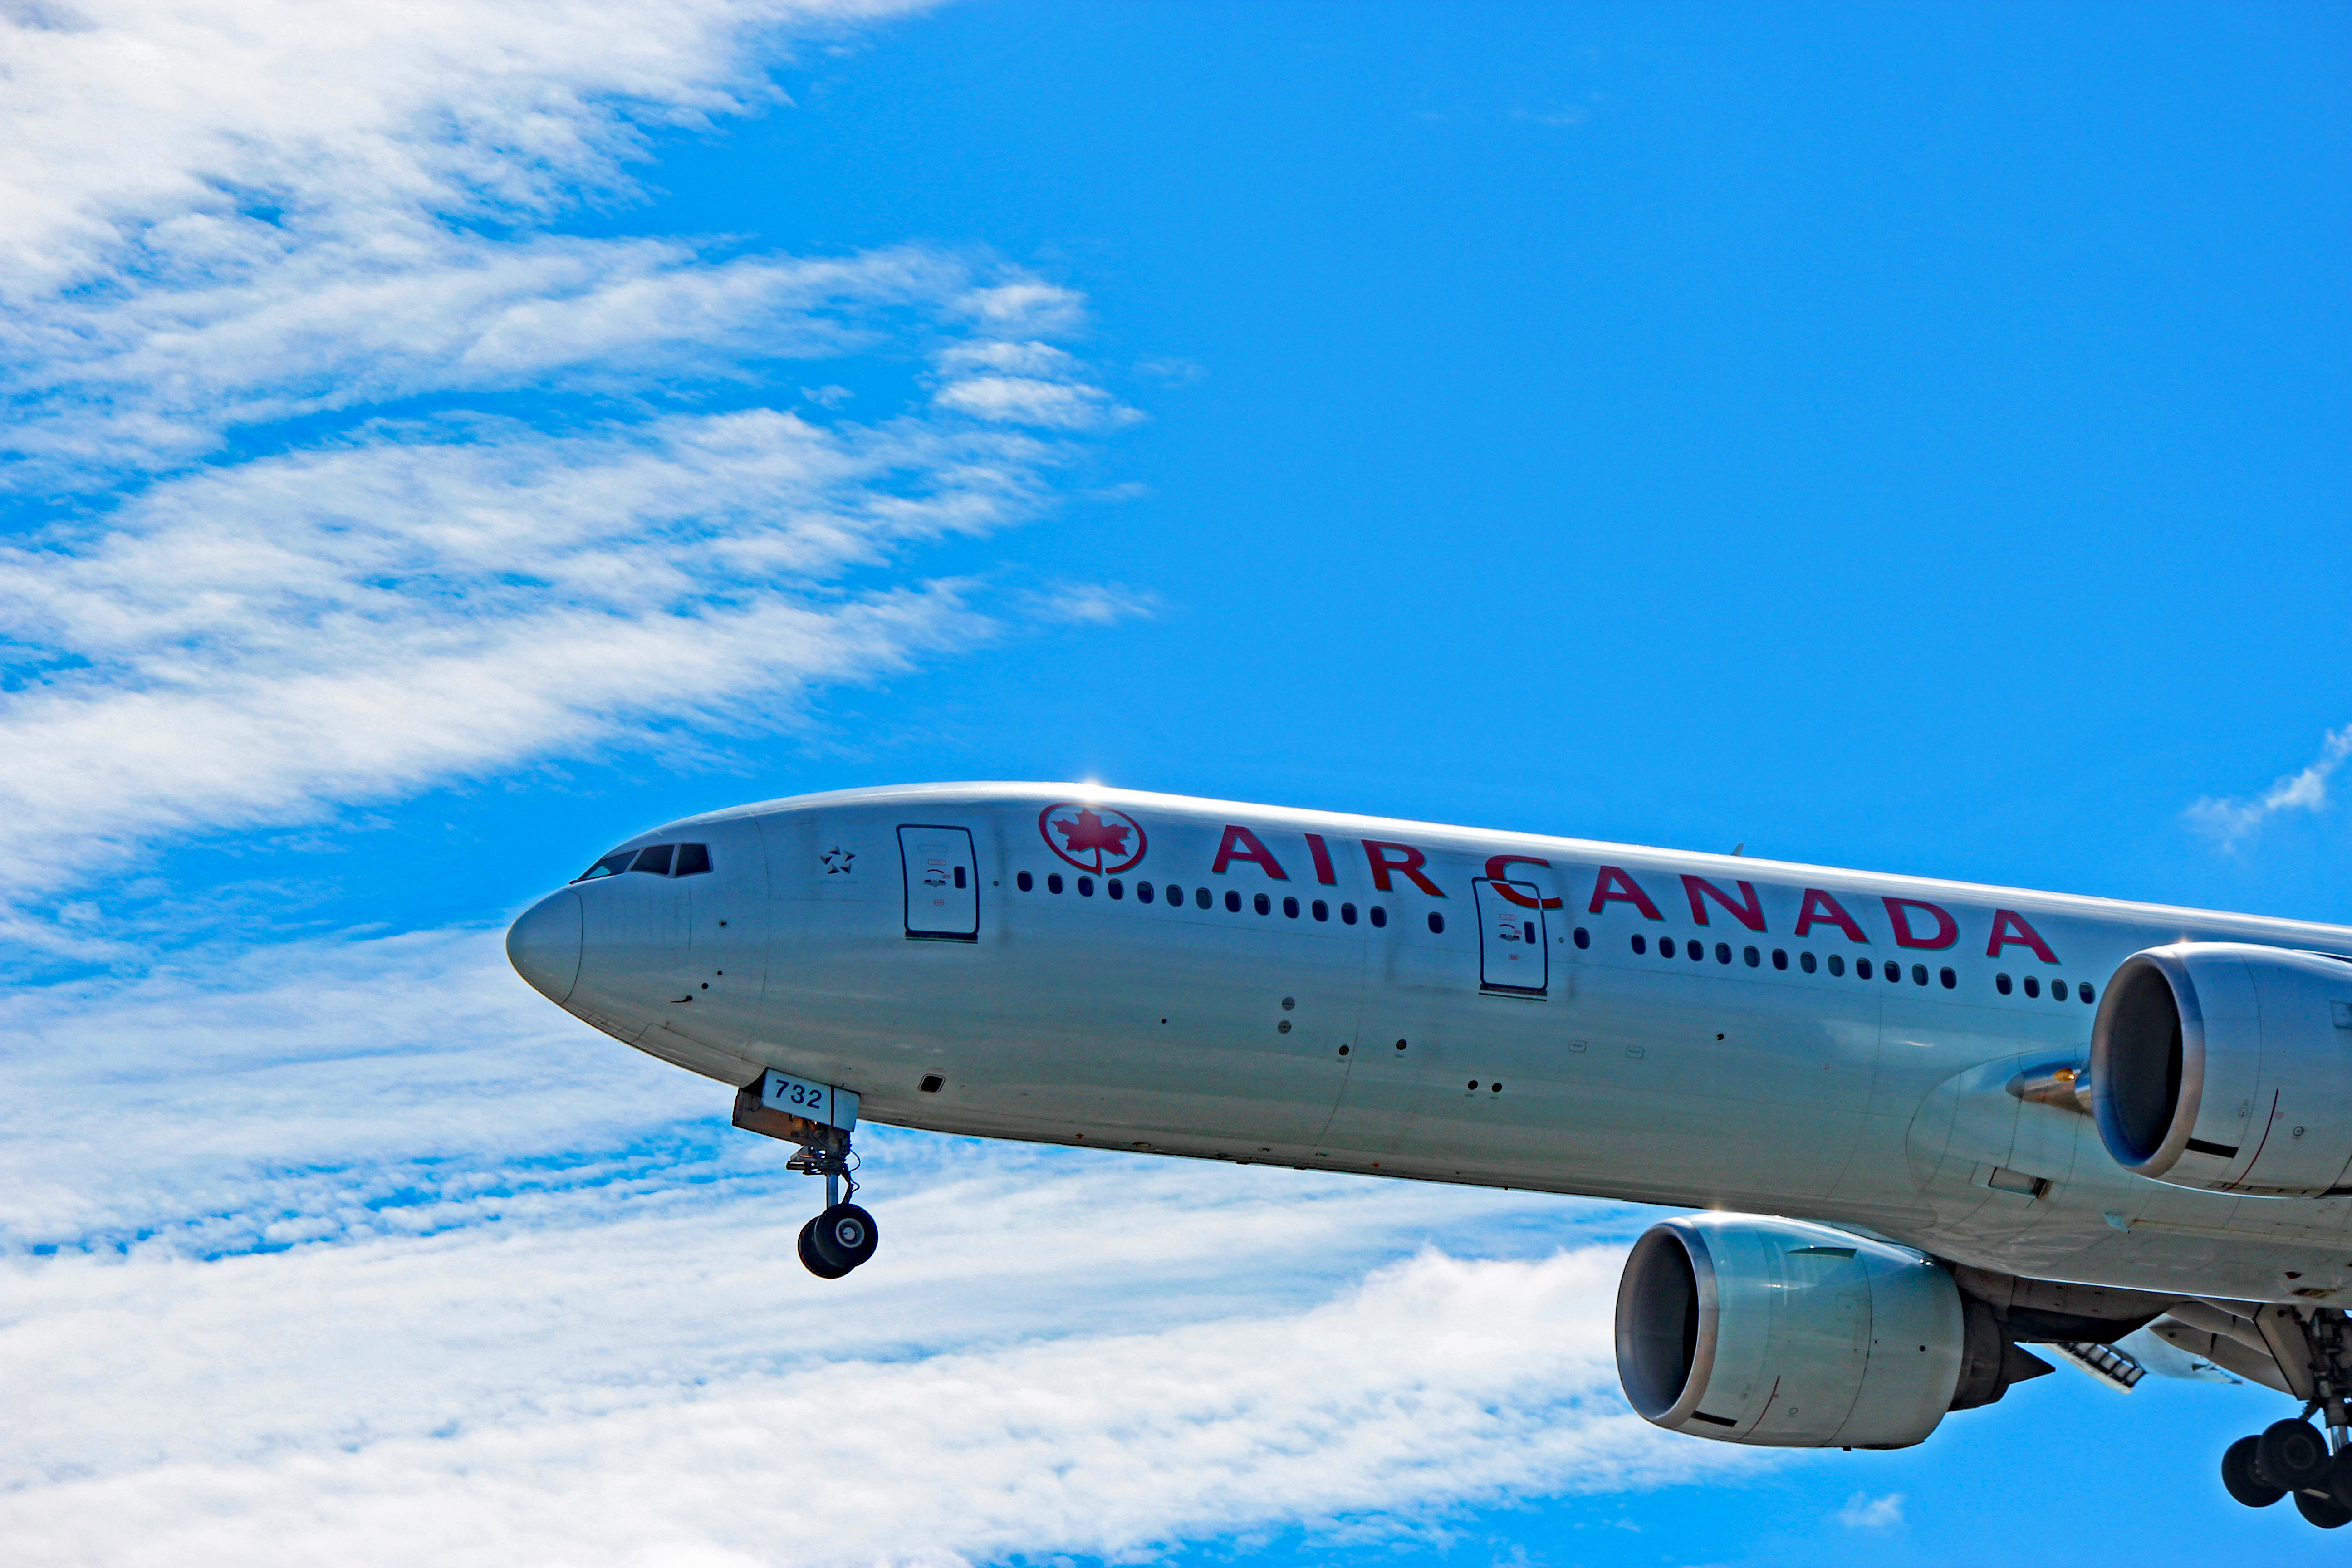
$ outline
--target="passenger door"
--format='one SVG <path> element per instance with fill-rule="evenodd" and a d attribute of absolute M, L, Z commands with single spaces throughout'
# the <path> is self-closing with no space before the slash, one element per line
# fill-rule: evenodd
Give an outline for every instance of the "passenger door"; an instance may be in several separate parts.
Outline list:
<path fill-rule="evenodd" d="M 1483 991 L 1527 996 L 1543 996 L 1548 989 L 1548 947 L 1541 893 L 1535 884 L 1524 882 L 1499 883 L 1481 878 L 1472 883 L 1479 923 L 1480 984 Z M 1506 887 L 1524 903 L 1506 896 Z"/>
<path fill-rule="evenodd" d="M 898 828 L 902 854 L 905 890 L 905 930 L 908 939 L 976 941 L 978 929 L 977 869 L 971 832 L 963 827 L 904 824 Z"/>

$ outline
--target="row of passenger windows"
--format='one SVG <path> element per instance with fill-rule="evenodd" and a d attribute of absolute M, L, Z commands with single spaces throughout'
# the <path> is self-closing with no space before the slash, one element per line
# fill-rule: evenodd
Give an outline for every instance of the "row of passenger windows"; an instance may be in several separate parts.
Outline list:
<path fill-rule="evenodd" d="M 1161 900 L 1171 909 L 1181 907 L 1187 900 L 1186 889 L 1172 883 L 1159 889 L 1147 880 L 1134 883 L 1133 893 L 1138 901 L 1148 905 Z M 1353 925 L 1367 917 L 1373 927 L 1386 927 L 1389 917 L 1384 906 L 1372 905 L 1361 913 L 1352 901 L 1337 905 L 1338 916 L 1342 924 Z M 1189 897 L 1199 910 L 1210 910 L 1219 901 L 1216 893 L 1205 887 L 1192 889 Z M 1334 908 L 1318 898 L 1303 907 L 1315 921 L 1329 921 Z M 1301 901 L 1293 895 L 1280 899 L 1280 910 L 1286 918 L 1298 919 L 1302 912 Z M 1113 900 L 1125 899 L 1129 889 L 1121 879 L 1108 878 L 1102 889 Z M 1075 878 L 1076 892 L 1082 897 L 1093 897 L 1097 889 L 1095 878 L 1083 875 Z M 1276 903 L 1267 894 L 1258 893 L 1249 901 L 1256 913 L 1262 916 L 1272 913 Z M 1236 914 L 1244 910 L 1244 895 L 1229 889 L 1223 895 L 1223 908 Z M 1049 873 L 1045 879 L 1046 892 L 1058 895 L 1065 891 L 1065 878 L 1059 873 Z M 1022 892 L 1033 891 L 1036 883 L 1032 872 L 1019 871 L 1015 884 Z M 1443 915 L 1434 913 L 1429 917 L 1432 931 L 1443 931 Z"/>
<path fill-rule="evenodd" d="M 1853 961 L 1855 977 L 1869 981 L 1881 973 L 1888 983 L 1900 984 L 1905 979 L 1904 965 L 1894 960 L 1877 962 L 1866 957 Z M 1679 951 L 1694 962 L 1704 962 L 1707 955 L 1706 943 L 1695 939 L 1685 939 Z M 1748 968 L 1760 968 L 1764 956 L 1757 946 L 1748 945 L 1739 950 L 1739 957 Z M 1922 988 L 1930 984 L 1930 971 L 1924 963 L 1909 965 L 1909 980 Z M 1945 965 L 1935 972 L 1935 979 L 1947 990 L 1958 988 L 1958 975 L 1953 968 Z M 1814 953 L 1806 950 L 1796 954 L 1798 967 L 1806 973 L 1815 973 L 1820 964 Z M 1842 954 L 1831 953 L 1825 959 L 1829 974 L 1843 977 L 1848 963 Z M 1728 965 L 1734 962 L 1734 950 L 1728 942 L 1714 943 L 1714 957 L 1718 963 Z M 1667 936 L 1657 940 L 1658 955 L 1671 959 L 1679 954 L 1676 940 Z M 2069 999 L 2070 984 L 2062 979 L 2050 982 L 2051 996 L 2059 1001 Z M 1769 953 L 1772 968 L 1786 971 L 1791 957 L 1786 950 L 1775 949 Z M 2026 996 L 2039 997 L 2042 983 L 2030 974 L 2022 980 Z M 1644 955 L 1648 949 L 1648 938 L 1637 932 L 1629 939 L 1633 952 Z M 1995 975 L 1996 989 L 2004 995 L 2012 993 L 2011 976 L 2003 972 Z M 2095 999 L 2093 985 L 2084 981 L 2072 988 L 2086 1005 Z M 1574 933 L 1579 948 L 1589 946 L 1589 932 L 1580 927 Z"/>
<path fill-rule="evenodd" d="M 1187 890 L 1173 883 L 1158 889 L 1148 880 L 1134 884 L 1134 898 L 1148 905 L 1161 898 L 1171 909 L 1183 906 Z M 1860 958 L 1853 964 L 1856 977 L 1870 981 L 1882 970 L 1887 982 L 1901 984 L 1905 976 L 1900 963 Z M 1192 889 L 1192 898 L 1198 910 L 1212 910 L 1218 898 L 1209 888 Z M 1679 947 L 1694 963 L 1706 960 L 1706 943 L 1688 938 Z M 1748 944 L 1738 952 L 1747 968 L 1760 968 L 1765 957 L 1759 948 Z M 1796 954 L 1798 967 L 1805 973 L 1816 973 L 1821 963 L 1813 952 L 1806 950 Z M 1332 907 L 1318 898 L 1306 907 L 1315 921 L 1328 921 Z M 1126 898 L 1128 889 L 1119 878 L 1107 879 L 1103 889 L 1113 900 Z M 1096 895 L 1096 879 L 1083 875 L 1075 878 L 1076 892 L 1084 898 Z M 1241 913 L 1244 902 L 1240 891 L 1228 889 L 1222 896 L 1228 912 Z M 1910 981 L 1922 987 L 1930 984 L 1930 972 L 1924 963 L 1910 965 Z M 1946 990 L 1958 988 L 1958 975 L 1947 965 L 1936 971 L 1936 978 Z M 1286 918 L 1298 919 L 1302 911 L 1299 899 L 1286 895 L 1279 901 Z M 1264 892 L 1249 900 L 1256 914 L 1270 915 L 1275 901 Z M 1829 974 L 1843 977 L 1848 962 L 1834 952 L 1825 958 Z M 1732 945 L 1718 942 L 1713 951 L 1717 963 L 1727 965 L 1735 962 Z M 1353 902 L 1338 905 L 1341 923 L 1356 925 L 1360 915 Z M 1050 872 L 1045 879 L 1047 893 L 1058 895 L 1066 891 L 1063 875 Z M 1772 949 L 1769 957 L 1775 970 L 1789 969 L 1791 956 L 1785 949 Z M 1656 941 L 1660 957 L 1677 957 L 1677 940 L 1668 937 Z M 1372 905 L 1368 911 L 1371 925 L 1384 928 L 1389 919 L 1384 907 Z M 1018 872 L 1015 884 L 1023 892 L 1034 891 L 1036 881 L 1030 871 Z M 2068 1000 L 2069 983 L 2055 979 L 2049 984 L 2053 998 Z M 1633 952 L 1646 955 L 1650 939 L 1638 932 L 1630 937 Z M 1425 918 L 1433 934 L 1444 931 L 1444 916 L 1433 910 Z M 2022 980 L 2026 996 L 2039 997 L 2042 982 L 2030 974 Z M 1589 949 L 1591 931 L 1580 926 L 1572 933 L 1577 948 Z M 2011 976 L 2004 973 L 1996 975 L 1996 987 L 2003 995 L 2012 993 Z M 2074 988 L 2084 1004 L 2094 1001 L 2093 986 L 2085 981 Z"/>
<path fill-rule="evenodd" d="M 709 872 L 713 868 L 707 845 L 690 843 L 676 845 L 655 845 L 633 850 L 620 850 L 604 858 L 572 881 L 578 882 L 604 878 L 628 872 L 640 872 L 667 876 L 687 876 Z"/>

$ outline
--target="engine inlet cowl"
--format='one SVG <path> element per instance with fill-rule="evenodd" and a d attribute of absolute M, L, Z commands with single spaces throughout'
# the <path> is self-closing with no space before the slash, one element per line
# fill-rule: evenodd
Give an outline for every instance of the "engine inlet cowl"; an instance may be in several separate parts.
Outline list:
<path fill-rule="evenodd" d="M 2352 963 L 2324 954 L 2242 943 L 2179 943 L 2137 952 L 2120 965 L 2105 990 L 2094 1026 L 2090 1068 L 2093 1105 L 2103 1145 L 2125 1170 L 2174 1185 L 2268 1195 L 2316 1195 L 2343 1190 L 2352 1158 Z"/>
<path fill-rule="evenodd" d="M 1727 1442 L 1780 1447 L 1901 1447 L 1922 1441 L 1957 1403 L 1989 1403 L 2001 1376 L 1997 1333 L 1990 1370 L 1974 1374 L 1968 1321 L 1959 1289 L 1945 1268 L 1916 1251 L 1803 1221 L 1708 1214 L 1662 1222 L 1640 1237 L 1628 1259 L 1616 1304 L 1616 1346 L 1621 1382 L 1635 1412 L 1662 1427 Z"/>

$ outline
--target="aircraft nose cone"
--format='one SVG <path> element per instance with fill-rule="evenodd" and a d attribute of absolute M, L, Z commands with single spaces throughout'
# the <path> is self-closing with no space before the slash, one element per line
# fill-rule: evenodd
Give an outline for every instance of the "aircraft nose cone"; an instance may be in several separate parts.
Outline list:
<path fill-rule="evenodd" d="M 505 943 L 511 965 L 533 987 L 556 1004 L 565 1003 L 577 983 L 583 950 L 583 909 L 577 893 L 567 889 L 544 899 L 524 912 L 510 927 Z"/>

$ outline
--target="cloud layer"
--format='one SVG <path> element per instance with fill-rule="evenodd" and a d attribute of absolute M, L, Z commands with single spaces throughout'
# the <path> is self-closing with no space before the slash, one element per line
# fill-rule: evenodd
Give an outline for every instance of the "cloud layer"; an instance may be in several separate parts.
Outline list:
<path fill-rule="evenodd" d="M 992 614 L 971 584 L 921 579 L 903 553 L 941 535 L 985 533 L 1050 509 L 1074 437 L 1134 419 L 1055 338 L 1083 329 L 1078 295 L 982 257 L 912 247 L 818 259 L 719 250 L 669 237 L 581 238 L 547 226 L 585 200 L 624 201 L 648 134 L 775 101 L 761 70 L 796 37 L 873 17 L 889 5 L 542 3 L 520 6 L 150 5 L 20 7 L 5 19 L 22 148 L 0 174 L 0 470 L 52 518 L 0 552 L 0 823 L 19 901 L 85 880 L 160 839 L 308 818 L 546 756 L 793 721 L 812 684 L 866 679 L 994 633 L 1039 600 L 1015 595 Z M 778 362 L 849 357 L 896 366 L 901 401 L 844 422 L 835 388 L 795 410 L 759 395 Z M 1050 596 L 1099 620 L 1139 608 L 1139 595 L 1074 584 Z M 88 942 L 16 911 L 16 937 Z"/>

